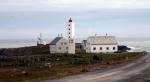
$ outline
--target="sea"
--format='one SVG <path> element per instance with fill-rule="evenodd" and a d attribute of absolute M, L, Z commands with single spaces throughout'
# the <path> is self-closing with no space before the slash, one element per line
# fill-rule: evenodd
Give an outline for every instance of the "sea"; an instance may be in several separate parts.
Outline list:
<path fill-rule="evenodd" d="M 117 38 L 119 46 L 120 45 L 124 45 L 132 49 L 129 51 L 137 51 L 137 52 L 141 51 L 145 51 L 150 52 L 150 38 Z M 23 47 L 36 46 L 37 42 L 37 39 L 0 39 L 0 48 L 16 48 Z M 43 39 L 48 43 L 50 43 L 52 39 Z M 79 38 L 81 39 L 78 39 L 75 41 L 80 42 L 84 39 Z"/>

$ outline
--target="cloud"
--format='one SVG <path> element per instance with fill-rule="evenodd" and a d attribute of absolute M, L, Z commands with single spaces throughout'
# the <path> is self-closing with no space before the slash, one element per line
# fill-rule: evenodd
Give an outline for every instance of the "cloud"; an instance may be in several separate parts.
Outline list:
<path fill-rule="evenodd" d="M 149 9 L 150 7 L 150 0 L 0 0 L 0 11 L 74 11 L 85 10 L 102 9 Z"/>

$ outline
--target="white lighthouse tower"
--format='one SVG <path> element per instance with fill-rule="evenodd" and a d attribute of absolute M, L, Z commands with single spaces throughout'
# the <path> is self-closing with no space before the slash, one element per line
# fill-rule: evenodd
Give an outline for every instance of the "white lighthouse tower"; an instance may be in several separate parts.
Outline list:
<path fill-rule="evenodd" d="M 74 29 L 75 25 L 71 17 L 68 22 L 68 26 L 67 30 L 68 36 L 68 53 L 73 54 L 75 54 L 75 30 Z"/>

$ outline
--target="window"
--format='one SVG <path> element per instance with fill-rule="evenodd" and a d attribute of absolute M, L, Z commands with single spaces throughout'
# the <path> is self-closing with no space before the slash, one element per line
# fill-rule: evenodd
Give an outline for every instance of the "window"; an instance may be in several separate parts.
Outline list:
<path fill-rule="evenodd" d="M 70 36 L 69 37 L 70 39 Z"/>
<path fill-rule="evenodd" d="M 61 45 L 63 45 L 63 42 L 61 42 Z"/>
<path fill-rule="evenodd" d="M 109 50 L 109 47 L 106 47 L 106 50 Z"/>
<path fill-rule="evenodd" d="M 69 33 L 70 35 L 70 32 Z"/>
<path fill-rule="evenodd" d="M 67 45 L 66 41 L 65 43 L 64 41 L 64 45 Z"/>
<path fill-rule="evenodd" d="M 96 47 L 93 47 L 93 50 L 96 50 Z"/>
<path fill-rule="evenodd" d="M 113 51 L 114 50 L 117 48 L 113 47 Z"/>
<path fill-rule="evenodd" d="M 70 29 L 71 28 L 67 29 L 70 30 Z"/>
<path fill-rule="evenodd" d="M 69 40 L 69 43 L 74 43 L 74 40 Z"/>
<path fill-rule="evenodd" d="M 65 48 L 68 50 L 68 47 Z"/>
<path fill-rule="evenodd" d="M 59 47 L 59 50 L 61 50 L 61 47 Z"/>
<path fill-rule="evenodd" d="M 102 47 L 100 47 L 100 50 L 102 50 Z"/>

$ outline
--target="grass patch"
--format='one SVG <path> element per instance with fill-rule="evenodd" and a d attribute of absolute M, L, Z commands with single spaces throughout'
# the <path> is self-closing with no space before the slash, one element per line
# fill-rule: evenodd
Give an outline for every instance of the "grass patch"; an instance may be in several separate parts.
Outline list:
<path fill-rule="evenodd" d="M 17 82 L 29 80 L 40 78 L 43 78 L 48 77 L 51 79 L 63 77 L 69 75 L 76 74 L 89 71 L 91 69 L 94 67 L 104 65 L 110 65 L 113 63 L 121 62 L 122 63 L 127 62 L 132 60 L 143 56 L 145 54 L 142 52 L 129 52 L 125 53 L 110 53 L 92 54 L 88 53 L 87 55 L 86 53 L 73 55 L 68 54 L 54 55 L 46 55 L 38 56 L 39 59 L 41 59 L 41 61 L 38 61 L 34 62 L 28 61 L 28 58 L 23 58 L 20 63 L 29 64 L 32 64 L 28 66 L 29 65 L 18 66 L 16 67 L 6 66 L 13 63 L 14 65 L 14 62 L 16 63 L 16 61 L 10 61 L 4 62 L 6 61 L 4 61 L 0 63 L 5 65 L 3 66 L 1 66 L 0 69 L 0 82 Z M 49 63 L 53 66 L 49 67 L 45 66 L 46 63 Z M 35 54 L 39 53 L 40 52 L 35 52 Z M 19 58 L 18 61 L 20 61 Z M 17 62 L 18 63 L 19 65 L 19 62 Z M 34 59 L 34 56 L 33 57 Z"/>

